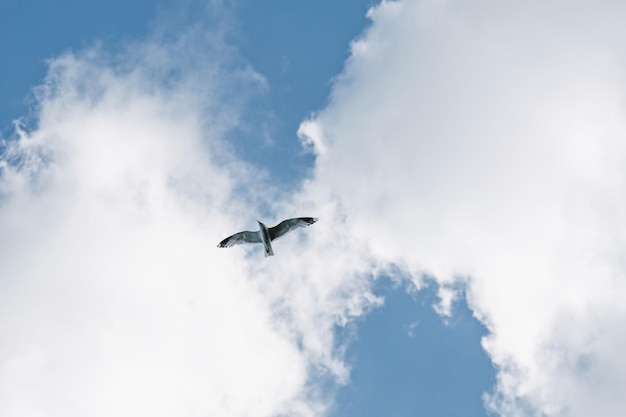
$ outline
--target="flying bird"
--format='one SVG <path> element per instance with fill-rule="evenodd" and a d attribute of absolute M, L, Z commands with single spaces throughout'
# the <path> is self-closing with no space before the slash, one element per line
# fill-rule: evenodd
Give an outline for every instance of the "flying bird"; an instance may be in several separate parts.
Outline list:
<path fill-rule="evenodd" d="M 308 226 L 318 221 L 318 218 L 308 217 L 301 217 L 284 220 L 274 227 L 269 228 L 264 224 L 257 220 L 260 231 L 242 231 L 226 238 L 219 243 L 217 247 L 222 248 L 229 247 L 244 243 L 263 243 L 265 250 L 265 257 L 273 256 L 274 254 L 271 242 L 291 231 L 298 228 Z"/>

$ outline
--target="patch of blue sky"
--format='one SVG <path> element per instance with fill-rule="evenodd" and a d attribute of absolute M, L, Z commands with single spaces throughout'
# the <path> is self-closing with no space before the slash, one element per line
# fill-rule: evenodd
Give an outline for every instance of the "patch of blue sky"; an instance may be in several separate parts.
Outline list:
<path fill-rule="evenodd" d="M 433 282 L 414 294 L 386 279 L 380 279 L 376 289 L 377 295 L 384 296 L 385 302 L 382 307 L 370 313 L 358 326 L 356 340 L 349 345 L 346 356 L 352 368 L 350 383 L 338 391 L 336 406 L 330 417 L 369 417 L 382 416 L 405 417 L 484 417 L 488 415 L 482 404 L 482 393 L 490 391 L 496 381 L 493 365 L 480 345 L 480 340 L 487 332 L 486 328 L 473 316 L 463 295 L 455 302 L 452 316 L 444 322 L 433 309 L 433 304 L 437 302 L 437 287 Z"/>
<path fill-rule="evenodd" d="M 323 0 L 312 2 L 296 2 L 288 0 L 248 0 L 240 3 L 237 13 L 239 30 L 235 38 L 242 56 L 268 81 L 268 93 L 261 97 L 234 139 L 235 148 L 243 158 L 254 161 L 268 170 L 271 175 L 286 186 L 296 185 L 312 165 L 313 157 L 302 149 L 296 134 L 299 124 L 309 115 L 324 106 L 331 88 L 333 77 L 340 73 L 349 54 L 350 41 L 360 34 L 368 22 L 366 15 L 368 8 L 376 3 L 372 0 L 343 1 Z"/>

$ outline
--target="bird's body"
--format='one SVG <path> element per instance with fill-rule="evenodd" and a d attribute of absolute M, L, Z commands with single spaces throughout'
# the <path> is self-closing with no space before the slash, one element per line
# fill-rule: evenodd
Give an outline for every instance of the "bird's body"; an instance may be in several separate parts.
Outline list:
<path fill-rule="evenodd" d="M 300 227 L 308 226 L 316 222 L 319 219 L 311 217 L 302 217 L 285 220 L 273 227 L 269 228 L 261 222 L 257 221 L 259 225 L 259 231 L 246 231 L 240 232 L 228 237 L 220 242 L 217 246 L 221 248 L 228 247 L 244 243 L 263 243 L 265 250 L 265 256 L 273 256 L 274 254 L 271 242 L 277 239 L 290 231 Z"/>
<path fill-rule="evenodd" d="M 271 245 L 271 240 L 272 240 L 270 235 L 269 230 L 266 226 L 266 225 L 259 221 L 257 221 L 259 225 L 260 230 L 259 231 L 260 236 L 265 249 L 265 256 L 273 256 L 274 254 L 273 249 Z"/>

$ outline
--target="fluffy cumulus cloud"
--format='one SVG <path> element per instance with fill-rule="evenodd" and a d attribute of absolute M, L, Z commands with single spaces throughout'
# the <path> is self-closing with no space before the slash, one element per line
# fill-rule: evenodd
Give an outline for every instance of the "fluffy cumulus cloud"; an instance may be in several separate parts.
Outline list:
<path fill-rule="evenodd" d="M 15 137 L 6 142 L 0 166 L 0 415 L 12 417 L 95 416 L 231 416 L 320 415 L 328 404 L 317 380 L 346 380 L 340 347 L 333 339 L 333 330 L 377 303 L 363 278 L 370 265 L 363 259 L 339 259 L 349 239 L 338 239 L 329 247 L 325 243 L 334 236 L 328 222 L 321 222 L 307 236 L 294 237 L 290 245 L 275 245 L 278 256 L 264 260 L 261 251 L 216 249 L 216 242 L 250 223 L 264 206 L 278 215 L 291 203 L 265 180 L 263 172 L 233 157 L 225 138 L 238 122 L 250 94 L 266 89 L 262 78 L 240 61 L 216 33 L 193 27 L 175 36 L 159 35 L 113 55 L 96 48 L 52 59 L 46 82 L 34 92 L 38 105 L 26 126 L 18 124 Z M 355 264 L 338 275 L 331 262 L 321 262 L 312 247 L 323 247 L 327 258 Z M 309 202 L 297 207 L 298 213 L 314 206 Z M 285 198 L 284 203 L 272 205 L 272 198 Z M 330 202 L 326 211 L 331 219 L 334 209 Z"/>
<path fill-rule="evenodd" d="M 418 284 L 424 275 L 434 277 L 443 287 L 442 299 L 449 304 L 458 281 L 465 283 L 471 308 L 491 333 L 482 343 L 498 370 L 496 388 L 485 396 L 486 407 L 507 416 L 622 416 L 626 406 L 626 359 L 622 352 L 626 322 L 626 190 L 626 125 L 624 75 L 626 71 L 625 29 L 626 5 L 617 1 L 456 1 L 407 0 L 382 3 L 370 11 L 372 25 L 353 45 L 343 73 L 336 78 L 329 105 L 300 126 L 300 137 L 318 155 L 313 178 L 306 186 L 312 192 L 340 201 L 350 231 L 380 263 L 392 262 L 403 267 Z M 445 302 L 439 310 L 447 314 Z"/>

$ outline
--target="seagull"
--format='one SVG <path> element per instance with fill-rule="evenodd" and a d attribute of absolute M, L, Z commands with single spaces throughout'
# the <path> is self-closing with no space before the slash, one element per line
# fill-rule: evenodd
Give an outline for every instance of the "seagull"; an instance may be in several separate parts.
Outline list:
<path fill-rule="evenodd" d="M 284 220 L 274 227 L 269 228 L 264 224 L 257 220 L 260 231 L 242 231 L 226 238 L 219 243 L 217 247 L 222 248 L 229 247 L 244 243 L 263 243 L 265 250 L 265 257 L 273 256 L 274 254 L 271 244 L 272 241 L 295 229 L 308 226 L 318 221 L 318 218 L 308 217 L 301 217 Z"/>

